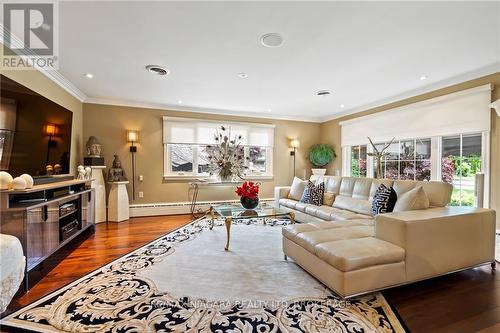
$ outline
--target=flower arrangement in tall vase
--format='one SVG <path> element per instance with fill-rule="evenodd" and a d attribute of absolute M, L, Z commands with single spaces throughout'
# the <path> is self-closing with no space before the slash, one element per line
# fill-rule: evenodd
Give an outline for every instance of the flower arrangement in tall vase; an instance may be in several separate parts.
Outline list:
<path fill-rule="evenodd" d="M 373 142 L 369 136 L 368 139 L 372 147 L 372 152 L 366 154 L 369 156 L 371 156 L 374 158 L 375 162 L 376 178 L 378 179 L 383 178 L 383 174 L 382 163 L 384 158 L 390 153 L 385 151 L 388 149 L 395 139 L 396 138 L 392 138 L 392 140 L 379 151 L 376 146 Z"/>
<path fill-rule="evenodd" d="M 312 169 L 312 173 L 315 175 L 323 175 L 327 172 L 325 166 L 332 162 L 336 158 L 336 154 L 333 146 L 326 144 L 316 144 L 311 147 L 309 151 L 309 160 L 313 166 L 317 167 Z"/>
<path fill-rule="evenodd" d="M 244 153 L 244 148 L 242 145 L 243 136 L 238 135 L 231 136 L 231 129 L 224 126 L 221 126 L 214 135 L 215 144 L 206 146 L 205 151 L 208 156 L 208 160 L 209 164 L 208 169 L 210 175 L 217 175 L 222 182 L 230 182 L 237 178 L 243 179 L 244 173 L 247 168 L 246 163 L 248 157 L 245 158 Z"/>

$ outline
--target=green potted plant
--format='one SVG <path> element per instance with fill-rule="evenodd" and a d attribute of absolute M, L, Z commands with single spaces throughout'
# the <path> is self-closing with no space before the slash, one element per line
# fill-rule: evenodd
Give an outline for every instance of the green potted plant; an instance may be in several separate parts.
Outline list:
<path fill-rule="evenodd" d="M 312 169 L 312 173 L 315 175 L 324 175 L 326 172 L 326 168 L 323 168 L 330 163 L 336 158 L 336 154 L 333 146 L 326 144 L 316 144 L 311 147 L 309 151 L 309 160 L 314 167 L 317 167 Z"/>

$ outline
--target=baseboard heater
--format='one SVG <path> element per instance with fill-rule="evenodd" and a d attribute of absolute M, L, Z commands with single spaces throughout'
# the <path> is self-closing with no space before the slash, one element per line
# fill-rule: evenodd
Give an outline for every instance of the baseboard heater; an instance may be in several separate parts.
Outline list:
<path fill-rule="evenodd" d="M 130 217 L 158 216 L 161 215 L 168 215 L 191 214 L 191 202 L 177 202 L 175 203 L 162 203 L 140 204 L 133 204 L 129 206 L 130 210 Z M 221 204 L 238 203 L 238 200 L 231 200 L 227 201 L 201 201 L 197 203 L 196 207 L 197 211 L 208 211 L 211 205 Z M 269 198 L 267 199 L 261 199 L 260 202 L 265 202 L 267 203 L 274 202 L 275 199 Z"/>

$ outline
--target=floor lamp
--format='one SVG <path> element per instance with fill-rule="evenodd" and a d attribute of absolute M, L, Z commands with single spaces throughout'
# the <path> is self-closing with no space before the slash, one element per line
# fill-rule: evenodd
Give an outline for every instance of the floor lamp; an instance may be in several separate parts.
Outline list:
<path fill-rule="evenodd" d="M 132 188 L 133 200 L 135 200 L 135 154 L 137 151 L 137 146 L 133 145 L 139 141 L 139 132 L 135 130 L 128 130 L 127 133 L 127 142 L 131 143 L 130 149 L 132 162 Z"/>
<path fill-rule="evenodd" d="M 294 139 L 290 140 L 290 147 L 294 149 L 290 152 L 290 156 L 293 156 L 293 162 L 294 178 L 296 175 L 296 150 L 299 146 L 299 140 L 297 139 Z"/>

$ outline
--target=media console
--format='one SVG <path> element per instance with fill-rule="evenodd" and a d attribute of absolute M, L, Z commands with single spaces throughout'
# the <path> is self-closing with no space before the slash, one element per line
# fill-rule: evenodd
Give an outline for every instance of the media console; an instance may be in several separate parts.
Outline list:
<path fill-rule="evenodd" d="M 21 242 L 26 260 L 26 267 L 24 285 L 25 292 L 30 288 L 54 266 L 63 258 L 55 253 L 67 246 L 81 234 L 87 231 L 93 232 L 95 220 L 94 195 L 94 189 L 90 188 L 91 181 L 69 180 L 59 182 L 34 186 L 30 189 L 20 190 L 8 190 L 0 192 L 0 233 L 12 235 L 18 238 Z"/>

